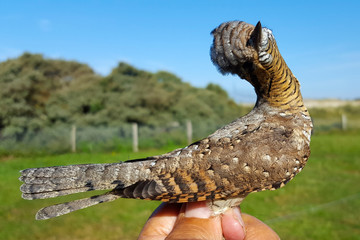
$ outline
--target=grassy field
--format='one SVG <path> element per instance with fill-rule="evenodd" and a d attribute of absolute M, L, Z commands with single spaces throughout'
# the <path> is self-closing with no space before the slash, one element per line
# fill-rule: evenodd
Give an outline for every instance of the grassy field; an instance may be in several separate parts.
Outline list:
<path fill-rule="evenodd" d="M 242 211 L 254 215 L 268 224 L 284 239 L 360 239 L 360 225 L 359 221 L 360 201 L 360 134 L 354 133 L 338 133 L 332 133 L 315 135 L 312 139 L 312 154 L 306 167 L 299 175 L 284 188 L 276 191 L 269 191 L 252 194 L 242 203 Z M 34 215 L 39 208 L 52 204 L 75 198 L 71 196 L 58 199 L 31 201 L 27 201 L 20 198 L 19 170 L 32 167 L 84 163 L 113 162 L 152 155 L 161 153 L 171 149 L 163 149 L 138 153 L 82 154 L 68 154 L 51 156 L 29 157 L 0 157 L 0 203 L 0 239 L 135 239 L 147 218 L 159 203 L 155 202 L 135 200 L 121 200 L 96 206 L 54 219 L 43 221 L 34 221 Z M 87 193 L 80 196 L 90 195 Z"/>

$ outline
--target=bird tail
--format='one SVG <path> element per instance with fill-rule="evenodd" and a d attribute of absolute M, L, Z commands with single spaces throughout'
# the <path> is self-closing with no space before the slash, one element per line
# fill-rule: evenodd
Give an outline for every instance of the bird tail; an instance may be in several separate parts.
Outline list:
<path fill-rule="evenodd" d="M 23 198 L 29 200 L 51 198 L 70 194 L 95 190 L 101 190 L 112 189 L 122 183 L 121 179 L 117 176 L 121 169 L 123 164 L 121 163 L 116 163 L 114 164 L 87 164 L 39 168 L 35 168 L 22 170 L 19 180 L 24 183 L 20 188 Z"/>
<path fill-rule="evenodd" d="M 69 202 L 59 204 L 46 207 L 39 210 L 36 215 L 36 220 L 44 220 L 60 216 L 71 212 L 92 206 L 101 203 L 113 201 L 121 197 L 122 196 L 114 194 L 111 192 L 107 192 L 107 193 L 100 195 L 90 197 Z"/>
<path fill-rule="evenodd" d="M 46 207 L 40 210 L 36 215 L 36 219 L 46 219 L 59 216 L 77 210 L 92 206 L 100 203 L 112 201 L 121 197 L 128 197 L 123 195 L 122 190 L 139 182 L 146 180 L 148 176 L 140 174 L 134 174 L 134 172 L 141 173 L 141 169 L 147 168 L 152 161 L 138 161 L 138 162 L 103 164 L 88 164 L 52 167 L 36 168 L 26 169 L 22 171 L 19 180 L 24 183 L 20 188 L 23 198 L 28 200 L 52 198 L 71 194 L 96 190 L 100 190 L 115 189 L 104 194 L 74 201 Z"/>

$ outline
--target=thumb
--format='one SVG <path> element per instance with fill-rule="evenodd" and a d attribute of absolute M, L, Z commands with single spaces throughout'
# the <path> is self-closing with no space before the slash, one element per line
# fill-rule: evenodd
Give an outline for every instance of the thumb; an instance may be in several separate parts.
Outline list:
<path fill-rule="evenodd" d="M 223 215 L 221 220 L 222 224 L 222 229 L 224 237 L 227 240 L 243 240 L 245 237 L 245 224 L 242 218 L 239 207 L 235 207 L 227 210 Z"/>
<path fill-rule="evenodd" d="M 273 230 L 267 225 L 258 219 L 250 215 L 246 214 L 242 214 L 242 217 L 245 224 L 246 232 L 246 236 L 245 240 L 278 240 L 281 238 L 276 234 L 277 233 Z"/>

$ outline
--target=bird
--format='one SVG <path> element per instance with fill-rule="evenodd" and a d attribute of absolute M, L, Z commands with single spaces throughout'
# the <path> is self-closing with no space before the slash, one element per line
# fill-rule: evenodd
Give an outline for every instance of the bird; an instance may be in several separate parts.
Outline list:
<path fill-rule="evenodd" d="M 20 179 L 23 183 L 20 188 L 23 198 L 29 200 L 51 198 L 71 194 L 96 190 L 110 190 L 103 194 L 46 207 L 39 210 L 35 216 L 38 220 L 56 217 L 81 209 L 120 198 L 155 200 L 171 203 L 180 203 L 206 201 L 214 216 L 221 214 L 228 209 L 238 206 L 249 193 L 281 188 L 303 169 L 310 155 L 310 138 L 313 125 L 308 110 L 304 105 L 299 82 L 286 64 L 279 51 L 272 30 L 261 25 L 260 20 L 255 26 L 242 21 L 231 21 L 223 23 L 212 31 L 213 41 L 210 51 L 211 60 L 221 73 L 237 75 L 251 84 L 254 88 L 257 98 L 254 108 L 247 114 L 220 128 L 210 135 L 185 147 L 161 155 L 115 163 L 97 164 L 86 164 L 22 169 Z"/>

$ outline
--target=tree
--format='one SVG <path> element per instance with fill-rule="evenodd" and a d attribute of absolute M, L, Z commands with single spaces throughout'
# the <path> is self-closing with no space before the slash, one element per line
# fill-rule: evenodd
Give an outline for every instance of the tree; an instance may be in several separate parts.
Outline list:
<path fill-rule="evenodd" d="M 153 73 L 138 69 L 126 63 L 120 62 L 108 76 L 103 77 L 95 74 L 89 66 L 72 61 L 46 59 L 42 55 L 26 53 L 16 59 L 11 59 L 0 63 L 0 131 L 2 136 L 15 135 L 19 138 L 25 133 L 38 130 L 44 127 L 59 124 L 70 124 L 100 126 L 118 126 L 125 123 L 136 122 L 143 125 L 152 126 L 162 126 L 175 122 L 182 122 L 189 119 L 207 126 L 217 127 L 230 121 L 237 117 L 242 110 L 227 94 L 220 86 L 211 83 L 205 88 L 196 88 L 187 83 L 182 82 L 180 78 L 171 73 L 164 71 Z"/>

